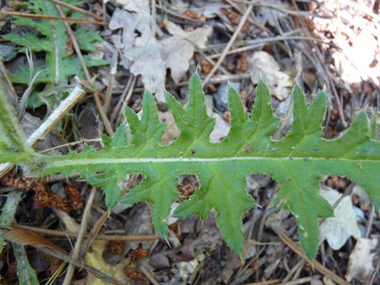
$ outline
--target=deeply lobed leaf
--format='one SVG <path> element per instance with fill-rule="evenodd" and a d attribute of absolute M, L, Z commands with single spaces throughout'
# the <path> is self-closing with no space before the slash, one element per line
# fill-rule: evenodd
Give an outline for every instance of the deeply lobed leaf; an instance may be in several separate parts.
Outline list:
<path fill-rule="evenodd" d="M 216 210 L 220 228 L 229 246 L 237 253 L 241 253 L 243 244 L 241 214 L 256 204 L 252 198 L 245 190 L 246 176 L 252 173 L 269 174 L 282 185 L 274 203 L 292 211 L 296 217 L 299 228 L 299 236 L 305 252 L 311 260 L 315 257 L 318 246 L 318 218 L 332 216 L 333 210 L 326 200 L 319 195 L 319 180 L 322 175 L 346 175 L 365 188 L 376 208 L 380 210 L 380 197 L 378 187 L 380 183 L 380 143 L 373 140 L 376 136 L 376 123 L 372 116 L 369 124 L 365 111 L 361 111 L 355 118 L 351 127 L 344 135 L 337 139 L 328 141 L 320 138 L 322 131 L 320 124 L 323 118 L 326 106 L 326 95 L 322 90 L 308 109 L 301 88 L 296 85 L 294 95 L 294 122 L 288 136 L 278 141 L 273 140 L 271 136 L 281 120 L 272 114 L 270 91 L 261 80 L 258 85 L 255 107 L 250 119 L 244 108 L 238 94 L 231 86 L 229 90 L 229 99 L 231 114 L 231 129 L 227 137 L 219 143 L 211 143 L 209 137 L 216 120 L 207 116 L 200 77 L 196 73 L 191 80 L 189 92 L 189 105 L 184 109 L 170 94 L 166 93 L 167 104 L 181 133 L 178 139 L 170 145 L 162 145 L 162 136 L 167 126 L 159 122 L 156 106 L 152 95 L 146 91 L 143 102 L 143 113 L 141 122 L 131 108 L 126 108 L 126 114 L 133 139 L 128 143 L 125 138 L 125 127 L 121 125 L 112 139 L 102 134 L 104 149 L 97 152 L 93 147 L 87 147 L 80 155 L 74 152 L 62 157 L 39 157 L 45 165 L 39 174 L 54 174 L 58 172 L 68 175 L 75 171 L 82 173 L 89 183 L 103 187 L 106 197 L 107 207 L 111 208 L 120 200 L 121 190 L 117 185 L 118 181 L 125 180 L 130 173 L 143 173 L 146 177 L 141 184 L 125 196 L 122 201 L 129 204 L 144 201 L 154 202 L 152 217 L 154 225 L 161 236 L 165 237 L 167 233 L 167 220 L 172 203 L 179 197 L 176 188 L 179 174 L 196 174 L 200 182 L 200 188 L 177 208 L 173 215 L 181 218 L 196 214 L 205 219 L 212 208 Z"/>

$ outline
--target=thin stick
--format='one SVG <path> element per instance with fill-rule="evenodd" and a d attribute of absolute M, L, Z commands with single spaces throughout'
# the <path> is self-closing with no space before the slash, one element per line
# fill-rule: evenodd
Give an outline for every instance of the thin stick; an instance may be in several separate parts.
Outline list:
<path fill-rule="evenodd" d="M 327 276 L 335 282 L 342 285 L 350 285 L 350 284 L 330 270 L 325 267 L 317 261 L 315 259 L 312 264 L 317 271 Z M 297 254 L 305 260 L 305 261 L 310 262 L 310 261 L 301 248 L 297 245 L 288 237 L 282 233 L 277 234 L 281 240 L 291 249 Z"/>
<path fill-rule="evenodd" d="M 77 240 L 75 244 L 74 249 L 71 255 L 72 259 L 77 259 L 78 257 L 81 246 L 81 244 L 85 235 L 87 228 L 88 220 L 90 216 L 91 207 L 94 200 L 97 189 L 97 187 L 93 186 L 87 201 L 86 205 L 82 218 L 80 230 L 78 234 Z M 70 285 L 74 271 L 75 267 L 73 264 L 69 264 L 69 265 L 66 272 L 65 278 L 62 284 L 65 285 Z"/>
<path fill-rule="evenodd" d="M 296 51 L 294 55 L 294 63 L 296 74 L 294 75 L 296 75 L 294 79 L 292 92 L 290 95 L 290 105 L 285 117 L 284 120 L 282 120 L 280 125 L 273 136 L 273 138 L 277 140 L 280 136 L 282 131 L 285 127 L 289 119 L 292 115 L 293 111 L 293 96 L 295 89 L 296 85 L 299 84 L 302 74 L 302 54 L 300 51 Z"/>
<path fill-rule="evenodd" d="M 254 18 L 254 17 L 250 16 L 252 17 L 248 17 L 247 21 L 259 28 L 263 31 L 265 31 L 269 34 L 272 34 L 271 31 L 261 24 L 257 22 Z M 232 1 L 230 0 L 226 0 L 231 6 L 242 14 L 244 14 L 244 10 L 238 5 Z"/>
<path fill-rule="evenodd" d="M 111 63 L 109 80 L 107 90 L 106 99 L 104 103 L 104 111 L 106 115 L 108 110 L 108 109 L 112 96 L 112 92 L 115 81 L 115 77 L 117 72 L 118 58 L 118 50 L 116 49 L 114 49 L 112 56 Z"/>
<path fill-rule="evenodd" d="M 375 277 L 378 272 L 380 268 L 380 258 L 375 269 L 372 275 L 372 276 L 369 281 L 366 285 L 372 285 Z"/>
<path fill-rule="evenodd" d="M 64 24 L 67 30 L 71 40 L 73 44 L 74 49 L 78 57 L 85 74 L 87 81 L 89 81 L 91 80 L 90 75 L 84 61 L 82 54 L 75 36 L 70 26 L 66 21 Z M 64 17 L 64 14 L 61 7 L 59 5 L 55 5 L 61 17 Z"/>
<path fill-rule="evenodd" d="M 373 204 L 372 205 L 370 213 L 369 220 L 367 226 L 365 237 L 366 238 L 368 238 L 370 233 L 370 231 L 372 227 L 375 211 L 375 208 Z"/>
<path fill-rule="evenodd" d="M 98 20 L 106 22 L 110 22 L 107 19 L 100 16 L 94 13 L 92 13 L 80 8 L 58 0 L 47 0 L 62 7 L 64 7 L 70 9 L 71 11 L 75 11 L 92 17 Z"/>
<path fill-rule="evenodd" d="M 83 24 L 91 24 L 104 26 L 108 26 L 108 23 L 103 22 L 99 22 L 88 20 L 79 19 L 63 17 L 59 17 L 44 15 L 40 15 L 25 13 L 7 11 L 1 10 L 0 15 L 14 16 L 18 16 L 38 20 L 48 20 L 52 21 L 65 22 Z"/>
<path fill-rule="evenodd" d="M 256 6 L 273 9 L 273 10 L 277 10 L 281 12 L 286 13 L 290 15 L 298 16 L 313 17 L 324 18 L 329 19 L 334 17 L 332 17 L 327 15 L 311 14 L 307 12 L 300 11 L 296 11 L 282 8 L 274 5 L 261 3 L 262 2 L 257 2 L 253 3 L 248 1 L 238 0 L 232 0 L 232 1 L 240 3 L 251 4 L 254 6 Z"/>
<path fill-rule="evenodd" d="M 313 47 L 315 48 L 316 54 L 328 77 L 329 83 L 335 98 L 338 109 L 339 116 L 342 122 L 343 127 L 345 128 L 347 127 L 347 123 L 344 118 L 343 111 L 338 94 L 336 90 L 335 86 L 332 81 L 331 77 L 325 64 L 324 63 L 323 64 L 321 51 L 319 50 L 318 46 Z M 312 37 L 310 32 L 307 28 L 302 18 L 298 15 L 299 22 L 300 22 L 304 30 L 308 37 Z M 291 0 L 294 7 L 296 11 L 299 11 L 297 4 L 296 5 L 295 0 Z"/>
<path fill-rule="evenodd" d="M 151 28 L 153 36 L 155 36 L 156 26 L 156 0 L 152 0 L 152 24 Z"/>
<path fill-rule="evenodd" d="M 82 54 L 75 36 L 69 24 L 65 22 L 65 26 L 67 30 L 71 40 L 73 44 L 74 49 L 80 61 L 86 77 L 89 82 L 91 79 L 90 75 L 84 61 Z M 104 111 L 98 95 L 97 92 L 93 92 L 98 111 L 102 119 L 107 131 L 110 136 L 113 136 L 114 134 L 113 130 L 109 121 Z M 61 7 L 57 5 L 56 6 L 56 7 L 59 12 L 61 16 L 64 15 Z"/>
<path fill-rule="evenodd" d="M 125 97 L 131 86 L 132 82 L 134 78 L 134 75 L 131 74 L 127 83 L 123 91 L 123 92 L 120 97 L 118 103 L 115 108 L 113 112 L 111 117 L 110 122 L 114 122 L 117 117 L 117 113 L 118 114 L 120 109 L 123 104 L 123 101 Z"/>
<path fill-rule="evenodd" d="M 259 282 L 244 284 L 247 285 L 262 285 L 277 284 L 281 284 L 281 283 L 283 279 L 284 278 L 277 278 L 279 279 L 274 279 L 270 280 L 260 281 Z"/>
<path fill-rule="evenodd" d="M 268 280 L 259 282 L 245 284 L 248 285 L 260 285 L 273 284 L 290 285 L 295 285 L 303 283 L 309 282 L 314 278 L 312 277 L 305 277 L 303 278 L 302 278 L 295 280 L 283 283 L 281 278 L 279 279 Z"/>
<path fill-rule="evenodd" d="M 39 142 L 44 140 L 48 134 L 55 128 L 59 121 L 61 121 L 68 111 L 72 109 L 84 96 L 87 92 L 92 91 L 92 87 L 84 80 L 81 81 L 78 77 L 74 77 L 76 78 L 76 86 L 68 97 L 62 101 L 58 107 L 40 126 L 25 142 L 32 147 L 36 146 Z"/>
<path fill-rule="evenodd" d="M 201 87 L 204 87 L 214 74 L 225 58 L 228 52 L 237 38 L 249 15 L 252 10 L 253 6 L 254 5 L 250 4 L 244 14 L 239 24 L 234 33 L 216 64 L 203 82 Z"/>
<path fill-rule="evenodd" d="M 127 95 L 124 101 L 123 99 L 121 103 L 124 103 L 124 106 L 128 106 L 128 104 L 132 95 L 134 92 L 134 88 L 137 81 L 137 77 L 134 77 L 133 79 Z M 115 118 L 116 120 L 116 125 L 117 127 L 120 123 L 120 121 L 124 112 L 124 109 L 122 105 L 119 109 L 117 117 Z"/>
<path fill-rule="evenodd" d="M 98 234 L 104 223 L 111 213 L 113 209 L 112 207 L 112 209 L 105 211 L 103 214 L 96 223 L 88 236 L 86 241 L 82 244 L 79 257 L 83 258 L 91 245 Z M 120 198 L 121 199 L 130 188 L 137 178 L 138 174 L 131 174 L 129 180 L 124 189 Z M 117 205 L 115 204 L 114 208 Z"/>
<path fill-rule="evenodd" d="M 10 230 L 16 228 L 21 228 L 29 230 L 40 234 L 52 236 L 63 237 L 68 237 L 72 239 L 75 239 L 79 236 L 75 233 L 67 233 L 62 231 L 56 230 L 46 229 L 17 224 L 12 224 L 11 227 L 1 226 L 0 227 L 1 228 Z M 150 235 L 132 236 L 124 236 L 122 235 L 118 236 L 110 235 L 100 234 L 94 239 L 99 240 L 112 240 L 135 241 L 148 241 L 161 239 L 161 237 L 157 236 Z M 86 239 L 89 235 L 85 235 Z"/>
<path fill-rule="evenodd" d="M 275 187 L 266 207 L 263 215 L 261 221 L 259 228 L 258 236 L 257 237 L 257 241 L 260 242 L 261 240 L 261 236 L 263 231 L 264 223 L 265 225 L 265 220 L 268 214 L 269 210 L 276 195 L 280 187 L 280 184 L 277 183 L 277 184 Z"/>

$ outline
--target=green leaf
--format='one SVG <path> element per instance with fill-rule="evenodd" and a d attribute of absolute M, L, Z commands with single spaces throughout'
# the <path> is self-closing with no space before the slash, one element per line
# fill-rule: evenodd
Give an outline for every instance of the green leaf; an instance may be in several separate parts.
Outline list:
<path fill-rule="evenodd" d="M 68 32 L 63 22 L 54 22 L 54 24 L 47 20 L 41 20 L 37 21 L 32 19 L 20 17 L 16 17 L 15 24 L 23 26 L 29 26 L 34 28 L 43 35 L 40 37 L 28 32 L 25 33 L 25 37 L 17 35 L 3 35 L 4 38 L 14 43 L 28 48 L 33 52 L 46 52 L 46 63 L 44 67 L 45 71 L 40 74 L 34 84 L 54 82 L 57 85 L 66 84 L 69 77 L 76 75 L 83 78 L 85 77 L 82 67 L 76 55 L 66 56 L 66 41 L 68 37 Z M 86 28 L 82 28 L 75 31 L 80 47 L 83 51 L 94 51 L 95 47 L 92 43 L 95 41 L 102 41 L 101 37 L 97 34 L 88 32 Z M 34 0 L 29 2 L 28 8 L 35 13 L 52 16 L 60 16 L 53 2 L 42 0 Z M 15 83 L 30 84 L 30 75 L 29 67 L 22 67 L 22 72 L 17 74 L 12 74 L 9 78 Z M 85 54 L 84 59 L 87 67 L 97 66 L 109 64 L 107 61 L 98 59 L 90 60 Z M 76 0 L 71 1 L 64 1 L 70 4 L 76 6 L 81 3 Z M 39 106 L 45 103 L 41 102 L 33 102 L 34 106 Z M 51 95 L 47 99 L 51 101 L 58 99 Z M 68 15 L 69 10 L 65 8 L 64 13 Z M 22 52 L 26 49 L 21 49 Z"/>
<path fill-rule="evenodd" d="M 167 126 L 159 121 L 154 98 L 149 92 L 145 93 L 143 101 L 143 114 L 140 121 L 132 109 L 126 108 L 126 116 L 131 132 L 131 142 L 126 141 L 124 126 L 120 126 L 113 138 L 101 135 L 105 146 L 100 152 L 87 145 L 82 153 L 71 152 L 66 156 L 58 157 L 38 156 L 44 168 L 37 171 L 37 175 L 52 175 L 60 172 L 66 176 L 75 171 L 80 172 L 88 182 L 102 187 L 106 195 L 106 204 L 110 209 L 120 200 L 121 190 L 116 184 L 125 179 L 132 173 L 142 173 L 147 177 L 121 200 L 126 204 L 147 201 L 154 203 L 152 217 L 154 225 L 159 235 L 165 238 L 167 231 L 167 221 L 172 203 L 179 197 L 176 187 L 179 174 L 196 174 L 200 182 L 200 188 L 187 200 L 180 204 L 173 214 L 179 218 L 197 214 L 204 220 L 212 208 L 216 210 L 220 228 L 228 244 L 236 253 L 241 254 L 243 243 L 241 214 L 256 204 L 245 190 L 247 174 L 269 174 L 280 183 L 281 188 L 274 201 L 275 205 L 291 210 L 295 215 L 299 228 L 299 239 L 308 258 L 313 259 L 316 255 L 318 247 L 318 218 L 333 216 L 333 210 L 326 200 L 319 195 L 319 180 L 324 175 L 346 175 L 365 188 L 376 208 L 380 210 L 380 174 L 380 143 L 374 140 L 376 123 L 372 116 L 369 121 L 364 110 L 357 115 L 348 131 L 336 140 L 321 139 L 322 129 L 321 125 L 326 107 L 326 96 L 323 90 L 318 94 L 311 105 L 307 107 L 301 88 L 297 85 L 294 92 L 294 121 L 289 135 L 279 141 L 273 140 L 271 136 L 278 126 L 281 120 L 273 115 L 269 90 L 262 80 L 258 83 L 254 110 L 250 117 L 246 112 L 236 91 L 231 86 L 228 92 L 231 115 L 231 130 L 225 139 L 218 143 L 211 143 L 209 137 L 216 120 L 207 116 L 204 97 L 199 76 L 195 73 L 190 82 L 188 107 L 184 108 L 170 94 L 166 93 L 167 104 L 180 131 L 180 137 L 170 145 L 162 145 L 162 136 Z"/>
<path fill-rule="evenodd" d="M 17 163 L 29 159 L 33 154 L 31 148 L 26 144 L 26 140 L 18 123 L 18 121 L 15 115 L 15 111 L 8 101 L 5 94 L 0 94 L 0 159 L 0 163 L 4 163 L 10 161 Z"/>
<path fill-rule="evenodd" d="M 102 38 L 97 34 L 93 33 L 89 33 L 87 30 L 87 28 L 81 28 L 77 30 L 74 33 L 78 41 L 79 46 L 81 50 L 86 51 L 95 51 L 95 47 L 92 43 L 95 41 L 102 41 Z"/>

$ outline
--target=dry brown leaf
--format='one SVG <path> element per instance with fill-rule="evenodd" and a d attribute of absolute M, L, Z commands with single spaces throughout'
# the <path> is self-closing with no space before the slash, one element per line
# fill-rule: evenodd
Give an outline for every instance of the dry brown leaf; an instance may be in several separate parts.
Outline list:
<path fill-rule="evenodd" d="M 62 249 L 42 236 L 34 232 L 24 229 L 18 228 L 20 229 L 14 229 L 7 232 L 2 235 L 2 237 L 6 240 L 20 244 L 24 245 L 37 246 L 49 248 L 60 252 L 64 254 L 67 254 L 65 250 Z"/>
<path fill-rule="evenodd" d="M 274 57 L 267 53 L 262 51 L 254 52 L 250 58 L 248 58 L 249 66 L 250 66 L 249 70 L 253 84 L 257 84 L 259 81 L 261 76 L 263 80 L 267 85 L 270 91 L 271 95 L 275 96 L 278 100 L 282 101 L 289 97 L 292 85 L 292 80 L 287 74 L 280 70 L 281 68 L 279 64 L 275 61 Z"/>
<path fill-rule="evenodd" d="M 363 283 L 366 283 L 369 275 L 374 269 L 373 263 L 373 259 L 375 255 L 374 251 L 377 249 L 379 243 L 379 239 L 373 238 L 375 239 L 367 239 L 363 238 L 358 240 L 349 258 L 348 268 L 347 272 L 345 276 L 346 279 L 349 283 L 354 278 L 358 280 Z"/>
<path fill-rule="evenodd" d="M 151 18 L 149 4 L 148 0 L 135 1 L 127 0 L 116 0 L 117 4 L 122 5 L 124 9 L 116 9 L 109 24 L 111 30 L 123 29 L 121 43 L 123 47 L 122 52 L 125 58 L 131 61 L 130 71 L 136 76 L 141 74 L 144 87 L 154 93 L 157 101 L 161 102 L 165 102 L 164 90 L 166 70 L 164 61 L 162 60 L 158 42 L 151 30 Z"/>
<path fill-rule="evenodd" d="M 193 44 L 187 40 L 181 37 L 177 36 L 172 36 L 172 37 L 159 41 L 159 45 L 162 57 L 165 62 L 166 68 L 171 68 L 171 75 L 175 83 L 179 83 L 182 78 L 189 69 L 189 61 L 193 56 L 195 48 Z"/>
<path fill-rule="evenodd" d="M 208 39 L 212 32 L 212 27 L 205 24 L 202 28 L 198 28 L 193 31 L 188 32 L 183 30 L 182 28 L 175 24 L 167 20 L 164 20 L 165 25 L 169 33 L 173 35 L 174 36 L 178 36 L 183 38 L 189 41 L 200 48 L 204 48 L 206 47 L 206 43 Z"/>

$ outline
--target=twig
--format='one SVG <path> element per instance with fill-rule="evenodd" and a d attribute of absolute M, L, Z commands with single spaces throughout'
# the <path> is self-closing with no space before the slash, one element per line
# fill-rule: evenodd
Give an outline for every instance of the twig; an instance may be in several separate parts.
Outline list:
<path fill-rule="evenodd" d="M 102 216 L 101 216 L 93 227 L 85 242 L 82 244 L 79 256 L 81 258 L 83 258 L 101 229 L 104 223 L 109 216 L 113 209 L 112 207 L 112 209 L 105 211 Z M 120 198 L 121 199 L 124 195 L 130 188 L 133 184 L 137 178 L 138 174 L 131 174 L 129 180 L 124 189 Z M 114 208 L 117 205 L 115 204 Z"/>
<path fill-rule="evenodd" d="M 75 246 L 71 255 L 72 259 L 77 259 L 78 257 L 82 241 L 86 232 L 87 228 L 88 221 L 90 214 L 91 209 L 95 196 L 97 190 L 97 186 L 93 186 L 89 196 L 87 200 L 86 205 L 82 218 L 80 230 L 76 241 Z M 62 284 L 65 285 L 70 285 L 71 281 L 74 271 L 75 268 L 73 264 L 69 264 L 69 265 L 66 272 L 65 278 Z"/>
<path fill-rule="evenodd" d="M 229 51 L 227 54 L 228 55 L 245 51 L 253 49 L 259 47 L 264 44 L 271 42 L 281 41 L 288 40 L 299 40 L 314 41 L 326 44 L 331 44 L 329 43 L 328 43 L 323 40 L 311 37 L 297 36 L 278 36 L 271 38 L 257 39 L 249 41 L 246 42 L 243 47 Z M 221 54 L 217 54 L 213 55 L 210 55 L 209 58 L 213 59 L 222 56 Z M 202 51 L 208 50 L 208 46 L 206 49 L 202 49 Z M 235 45 L 240 45 L 243 43 L 239 44 L 241 43 L 237 44 Z M 246 45 L 248 44 L 253 44 L 251 45 Z"/>
<path fill-rule="evenodd" d="M 203 22 L 197 19 L 195 19 L 182 15 L 171 10 L 166 8 L 167 7 L 157 6 L 155 7 L 158 8 L 168 13 L 169 14 L 170 14 L 179 18 L 181 18 L 201 24 L 203 24 Z"/>
<path fill-rule="evenodd" d="M 153 36 L 155 36 L 156 26 L 156 0 L 152 0 L 152 24 L 151 28 Z"/>
<path fill-rule="evenodd" d="M 254 5 L 250 4 L 244 14 L 239 24 L 234 33 L 223 52 L 221 56 L 216 63 L 211 71 L 207 76 L 203 82 L 201 87 L 204 87 L 208 82 L 214 74 L 223 61 L 226 56 L 228 52 L 231 48 L 233 43 L 234 43 L 238 36 L 248 17 Z"/>
<path fill-rule="evenodd" d="M 82 66 L 82 68 L 84 71 L 87 81 L 89 81 L 91 80 L 90 75 L 84 61 L 82 54 L 75 36 L 70 26 L 66 21 L 64 24 L 67 30 L 71 40 L 73 44 L 74 49 Z M 64 17 L 64 14 L 61 7 L 59 5 L 55 5 L 61 17 Z"/>
<path fill-rule="evenodd" d="M 292 93 L 291 91 L 290 98 L 291 102 L 286 114 L 284 120 L 282 120 L 280 125 L 273 136 L 273 137 L 276 141 L 280 136 L 289 119 L 292 115 L 293 111 L 293 95 L 296 85 L 299 84 L 302 74 L 302 53 L 299 51 L 297 51 L 294 56 L 294 63 L 296 74 L 295 72 L 295 77 L 294 79 Z"/>
<path fill-rule="evenodd" d="M 93 90 L 90 84 L 83 80 L 81 80 L 77 77 L 75 77 L 76 81 L 76 86 L 68 97 L 61 102 L 57 109 L 48 117 L 46 121 L 42 123 L 38 129 L 26 140 L 26 143 L 32 147 L 36 146 L 39 142 L 45 139 L 48 134 L 55 128 L 59 121 L 61 121 L 68 111 L 72 109 L 84 96 L 87 92 L 91 92 Z"/>
<path fill-rule="evenodd" d="M 282 282 L 283 278 L 277 278 L 279 279 L 275 279 L 262 281 L 252 283 L 244 284 L 247 285 L 265 285 L 276 284 L 280 284 Z"/>
<path fill-rule="evenodd" d="M 44 15 L 31 14 L 27 13 L 14 12 L 2 10 L 1 9 L 0 14 L 1 15 L 13 16 L 17 16 L 39 20 L 46 20 L 64 22 L 72 23 L 85 24 L 92 24 L 104 26 L 108 26 L 108 23 L 103 22 L 99 22 L 88 20 L 79 19 L 63 17 L 59 17 Z"/>
<path fill-rule="evenodd" d="M 341 25 L 337 24 L 336 29 L 337 46 L 340 46 L 341 36 Z M 341 23 L 340 8 L 340 0 L 337 0 L 336 3 L 336 16 L 338 23 Z M 340 52 L 338 52 L 338 56 L 339 62 L 338 71 L 339 77 L 342 77 L 342 56 Z"/>
<path fill-rule="evenodd" d="M 271 206 L 274 199 L 276 195 L 276 194 L 281 186 L 277 182 L 277 184 L 274 189 L 270 198 L 263 214 L 259 228 L 257 239 L 258 242 L 262 241 L 261 240 L 261 236 L 263 231 L 264 223 L 265 225 L 265 220 L 268 214 L 270 206 Z"/>
<path fill-rule="evenodd" d="M 304 261 L 301 257 L 301 259 L 299 259 L 298 263 L 295 265 L 293 267 L 288 273 L 284 279 L 283 282 L 285 282 L 289 281 L 292 277 L 293 275 L 298 269 L 303 267 L 305 263 L 305 259 Z"/>
<path fill-rule="evenodd" d="M 248 1 L 240 0 L 232 0 L 232 1 L 240 3 L 251 4 L 254 6 L 256 6 L 273 9 L 273 10 L 277 10 L 281 12 L 286 13 L 290 15 L 298 16 L 313 17 L 324 18 L 328 19 L 333 17 L 331 17 L 326 15 L 312 14 L 307 13 L 309 12 L 297 11 L 291 10 L 279 7 L 274 5 L 268 4 L 263 4 L 266 2 L 257 2 L 253 3 Z"/>
<path fill-rule="evenodd" d="M 115 77 L 117 72 L 118 58 L 118 50 L 116 49 L 114 49 L 112 56 L 110 70 L 109 80 L 107 90 L 106 99 L 103 106 L 105 114 L 107 114 L 108 109 L 112 96 L 112 92 L 115 81 Z"/>
<path fill-rule="evenodd" d="M 304 283 L 309 282 L 314 279 L 312 278 L 314 277 L 306 277 L 287 282 L 284 282 L 280 279 L 268 280 L 260 282 L 251 283 L 245 284 L 248 285 L 260 285 L 273 284 L 290 285 L 295 285 Z M 279 281 L 280 280 L 282 281 Z"/>
<path fill-rule="evenodd" d="M 199 51 L 199 52 L 202 56 L 203 57 L 212 65 L 213 65 L 217 64 L 208 56 L 202 51 Z M 231 73 L 227 71 L 224 67 L 220 66 L 219 65 L 219 70 L 226 75 L 232 74 Z"/>
<path fill-rule="evenodd" d="M 21 228 L 29 230 L 40 234 L 61 237 L 68 237 L 72 239 L 75 239 L 79 236 L 75 233 L 69 233 L 57 230 L 46 229 L 24 225 L 16 224 L 12 224 L 11 227 L 3 226 L 0 225 L 0 229 L 8 229 L 10 230 L 16 228 Z M 119 236 L 100 234 L 94 239 L 99 240 L 112 240 L 135 241 L 148 241 L 160 239 L 162 238 L 158 236 L 149 235 L 133 236 L 125 236 L 121 235 Z M 85 235 L 86 238 L 89 235 Z"/>
<path fill-rule="evenodd" d="M 75 77 L 76 83 L 75 87 L 69 96 L 62 101 L 58 107 L 39 127 L 26 141 L 26 145 L 27 144 L 32 147 L 36 146 L 39 142 L 45 139 L 47 135 L 51 132 L 62 119 L 84 96 L 88 92 L 92 92 L 92 87 L 84 80 L 80 81 L 79 77 Z M 15 164 L 11 163 L 0 164 L 0 177 L 2 177 L 7 173 L 12 170 Z"/>
<path fill-rule="evenodd" d="M 347 282 L 330 270 L 325 267 L 317 261 L 315 259 L 312 264 L 317 271 L 327 276 L 335 282 L 342 285 L 349 285 L 351 284 Z M 288 237 L 282 233 L 277 234 L 281 240 L 291 249 L 297 254 L 305 260 L 305 261 L 310 262 L 308 258 L 304 253 L 302 249 L 297 245 Z"/>
<path fill-rule="evenodd" d="M 110 122 L 113 123 L 117 117 L 118 113 L 119 115 L 120 108 L 121 108 L 123 104 L 123 100 L 124 100 L 127 93 L 131 87 L 132 83 L 134 79 L 134 75 L 132 74 L 131 74 L 127 83 L 124 89 L 122 94 L 121 95 L 117 104 L 111 116 Z"/>
<path fill-rule="evenodd" d="M 356 182 L 351 182 L 351 183 L 346 189 L 343 194 L 344 195 L 341 195 L 337 201 L 333 204 L 332 208 L 335 210 L 335 209 L 340 203 L 343 199 L 344 198 L 351 195 L 354 187 L 357 185 Z M 318 225 L 319 227 L 324 223 L 327 218 L 325 217 L 320 219 Z"/>
<path fill-rule="evenodd" d="M 80 61 L 86 77 L 89 82 L 91 79 L 90 75 L 84 61 L 82 54 L 75 36 L 69 24 L 65 22 L 65 26 L 67 30 L 71 40 L 73 44 L 74 49 Z M 94 96 L 98 111 L 102 119 L 107 131 L 110 136 L 113 136 L 114 134 L 113 130 L 109 121 L 103 109 L 98 95 L 97 92 L 92 92 Z M 59 12 L 61 16 L 64 15 L 62 10 L 60 6 L 56 5 L 56 7 Z"/>
<path fill-rule="evenodd" d="M 161 284 L 157 282 L 151 275 L 146 268 L 140 265 L 139 267 L 138 265 L 138 267 L 143 274 L 147 277 L 152 284 L 156 285 L 160 285 Z"/>
<path fill-rule="evenodd" d="M 332 81 L 331 76 L 328 71 L 328 70 L 323 61 L 322 55 L 320 50 L 319 50 L 318 46 L 314 46 L 316 54 L 328 77 L 329 83 L 335 98 L 338 109 L 339 116 L 342 122 L 343 127 L 345 128 L 347 127 L 347 123 L 344 118 L 343 111 L 338 94 L 336 90 L 335 86 Z M 298 18 L 304 30 L 308 37 L 312 37 L 310 32 L 306 26 L 302 18 L 298 15 Z M 296 5 L 295 0 L 291 0 L 294 7 L 296 11 L 299 11 L 297 4 Z"/>
<path fill-rule="evenodd" d="M 366 238 L 370 237 L 369 236 L 373 221 L 374 217 L 373 219 L 375 212 L 375 208 L 373 204 L 372 205 L 370 213 L 369 220 L 367 226 L 365 237 Z"/>
<path fill-rule="evenodd" d="M 247 21 L 259 28 L 263 31 L 267 32 L 269 35 L 273 33 L 272 32 L 264 26 L 258 22 L 254 19 L 253 15 L 250 17 L 248 17 Z M 232 6 L 238 11 L 242 14 L 244 14 L 244 10 L 231 0 L 226 0 L 226 2 L 227 2 Z"/>
<path fill-rule="evenodd" d="M 122 103 L 125 105 L 123 106 L 128 106 L 128 104 L 132 95 L 134 92 L 134 88 L 137 81 L 137 77 L 133 77 L 133 79 L 130 87 L 129 88 L 128 93 L 126 96 L 125 100 L 121 100 L 121 104 Z M 117 117 L 115 118 L 116 120 L 116 125 L 117 127 L 120 123 L 120 121 L 124 112 L 124 108 L 121 106 L 119 109 Z M 141 91 L 144 92 L 144 90 Z"/>
<path fill-rule="evenodd" d="M 64 7 L 70 9 L 71 11 L 75 11 L 92 17 L 98 20 L 106 22 L 110 22 L 107 19 L 102 17 L 98 15 L 87 11 L 75 6 L 69 4 L 61 1 L 59 0 L 47 0 L 62 7 Z"/>
<path fill-rule="evenodd" d="M 377 265 L 369 281 L 366 285 L 370 285 L 374 284 L 373 282 L 375 277 L 378 272 L 380 268 L 380 257 L 377 263 Z"/>

